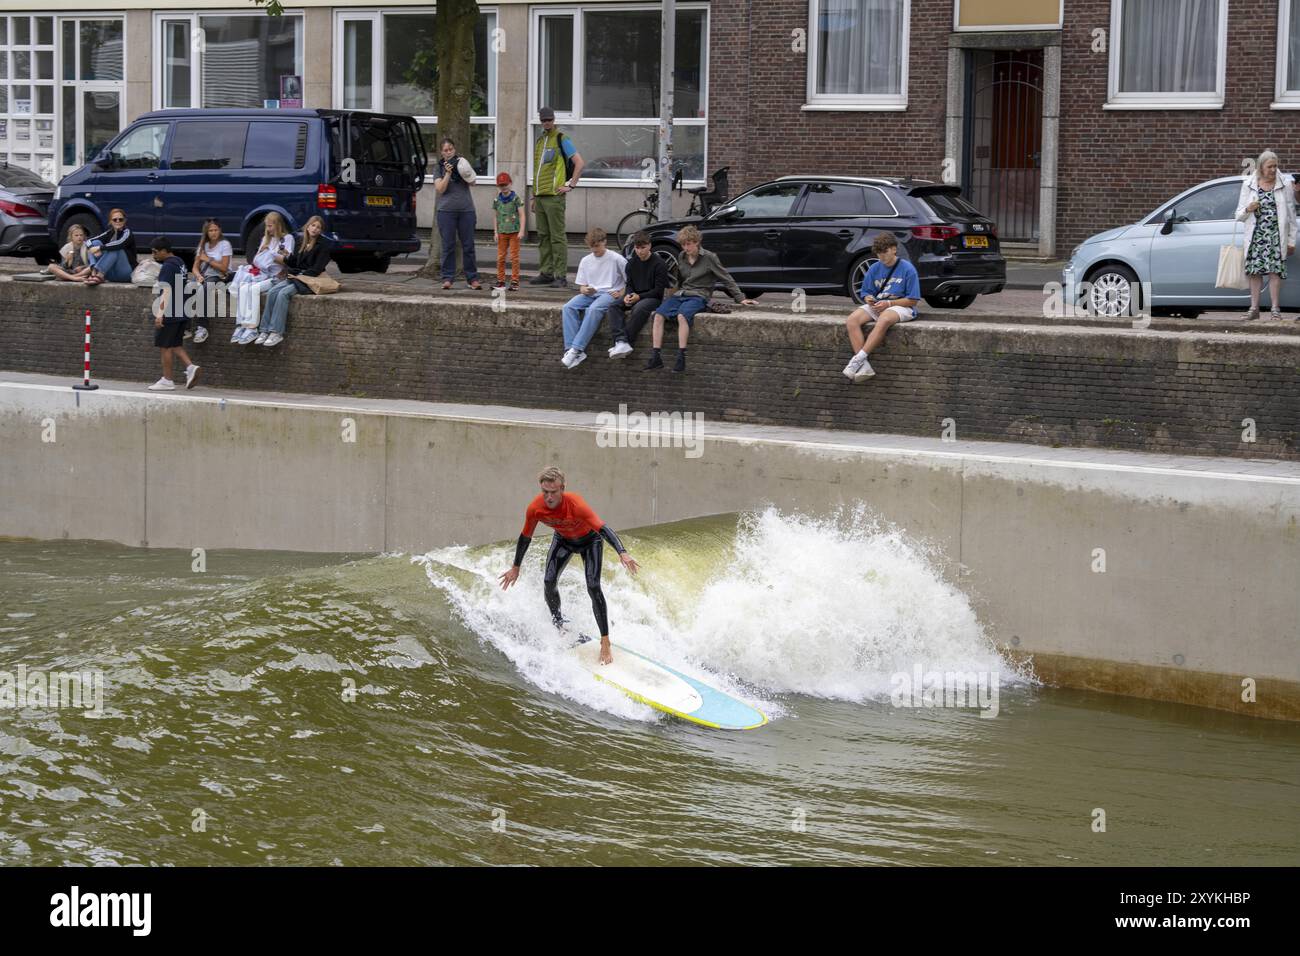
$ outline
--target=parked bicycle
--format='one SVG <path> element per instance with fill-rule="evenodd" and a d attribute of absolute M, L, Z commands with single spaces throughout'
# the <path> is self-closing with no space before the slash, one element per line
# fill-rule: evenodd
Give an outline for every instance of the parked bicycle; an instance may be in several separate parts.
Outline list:
<path fill-rule="evenodd" d="M 710 185 L 693 188 L 689 190 L 693 197 L 686 218 L 705 218 L 718 206 L 725 204 L 728 194 L 728 167 L 724 167 L 712 173 Z M 658 188 L 647 191 L 640 207 L 624 216 L 619 222 L 616 232 L 620 250 L 626 246 L 632 234 L 657 222 Z M 684 170 L 679 163 L 674 177 L 673 186 L 680 196 Z"/>

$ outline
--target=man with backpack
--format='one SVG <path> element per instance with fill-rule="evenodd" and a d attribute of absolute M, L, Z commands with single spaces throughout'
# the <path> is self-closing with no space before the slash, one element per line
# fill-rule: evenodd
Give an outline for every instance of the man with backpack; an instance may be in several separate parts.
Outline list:
<path fill-rule="evenodd" d="M 565 228 L 566 196 L 577 184 L 585 164 L 572 140 L 555 126 L 555 113 L 551 107 L 545 106 L 538 111 L 543 130 L 535 145 L 533 195 L 530 207 L 537 224 L 540 260 L 539 275 L 528 281 L 534 285 L 552 285 L 559 288 L 566 287 L 568 253 Z"/>

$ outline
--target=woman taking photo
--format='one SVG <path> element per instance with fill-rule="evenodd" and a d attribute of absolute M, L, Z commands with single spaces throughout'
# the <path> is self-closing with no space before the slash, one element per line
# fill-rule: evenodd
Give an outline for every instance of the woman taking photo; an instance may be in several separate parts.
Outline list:
<path fill-rule="evenodd" d="M 200 314 L 196 318 L 195 344 L 200 344 L 208 338 L 207 320 L 209 305 L 213 305 L 212 311 L 216 312 L 215 299 L 220 293 L 220 285 L 228 280 L 231 271 L 230 266 L 233 250 L 230 242 L 224 239 L 222 228 L 216 219 L 209 219 L 204 224 L 200 240 L 195 253 L 192 275 L 202 291 Z"/>
<path fill-rule="evenodd" d="M 1235 218 L 1245 222 L 1245 270 L 1249 283 L 1251 305 L 1246 317 L 1248 321 L 1259 318 L 1260 296 L 1263 276 L 1268 275 L 1272 319 L 1281 319 L 1280 303 L 1281 285 L 1286 276 L 1286 259 L 1294 252 L 1297 228 L 1289 185 L 1278 172 L 1279 163 L 1277 155 L 1271 151 L 1265 151 L 1258 158 L 1255 172 L 1244 177 Z"/>
<path fill-rule="evenodd" d="M 276 257 L 276 261 L 283 266 L 283 274 L 275 280 L 267 295 L 262 323 L 254 343 L 270 347 L 283 342 L 290 299 L 297 294 L 314 294 L 313 290 L 295 276 L 321 276 L 324 272 L 330 260 L 330 241 L 323 236 L 324 222 L 320 216 L 312 216 L 305 225 L 300 243 L 295 251 Z"/>
<path fill-rule="evenodd" d="M 240 345 L 252 344 L 257 338 L 261 317 L 261 297 L 270 290 L 274 282 L 283 272 L 282 258 L 294 251 L 294 237 L 289 232 L 284 218 L 278 212 L 269 212 L 264 221 L 264 234 L 260 244 L 249 264 L 239 269 L 229 288 L 230 293 L 236 300 L 237 323 L 231 342 Z"/>
<path fill-rule="evenodd" d="M 106 281 L 129 283 L 137 263 L 137 256 L 135 240 L 126 224 L 126 217 L 123 210 L 116 208 L 109 211 L 109 229 L 88 241 L 93 268 L 85 281 L 90 286 Z"/>
<path fill-rule="evenodd" d="M 59 262 L 50 265 L 47 270 L 51 274 L 68 281 L 83 282 L 87 279 L 91 270 L 90 252 L 87 243 L 87 233 L 82 226 L 75 224 L 70 227 L 67 235 L 68 241 L 61 249 Z"/>
<path fill-rule="evenodd" d="M 456 240 L 460 240 L 464 270 L 470 289 L 482 289 L 477 272 L 474 241 L 476 214 L 469 186 L 476 182 L 476 175 L 467 159 L 458 156 L 455 143 L 449 137 L 441 141 L 442 175 L 434 183 L 437 194 L 436 215 L 442 246 L 441 261 L 442 289 L 450 289 L 455 275 Z"/>

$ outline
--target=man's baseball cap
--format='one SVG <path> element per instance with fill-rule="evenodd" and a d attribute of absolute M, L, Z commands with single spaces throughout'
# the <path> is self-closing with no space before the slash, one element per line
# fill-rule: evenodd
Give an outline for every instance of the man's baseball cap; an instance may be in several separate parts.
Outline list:
<path fill-rule="evenodd" d="M 511 184 L 512 180 L 509 174 L 503 171 L 498 174 L 496 178 L 496 185 L 501 186 L 505 186 Z"/>
<path fill-rule="evenodd" d="M 539 117 L 542 122 L 555 120 L 555 113 L 554 109 L 548 106 L 544 106 L 539 109 Z"/>

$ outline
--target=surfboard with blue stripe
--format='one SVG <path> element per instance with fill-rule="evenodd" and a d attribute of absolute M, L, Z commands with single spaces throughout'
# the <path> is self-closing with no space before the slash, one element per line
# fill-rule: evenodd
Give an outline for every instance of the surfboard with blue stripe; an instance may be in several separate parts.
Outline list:
<path fill-rule="evenodd" d="M 618 689 L 629 696 L 658 710 L 700 725 L 725 730 L 744 730 L 757 728 L 767 723 L 767 717 L 759 710 L 699 680 L 616 644 L 610 644 L 614 662 L 606 666 L 599 663 L 599 641 L 589 640 L 574 646 L 568 652 L 597 679 Z"/>

